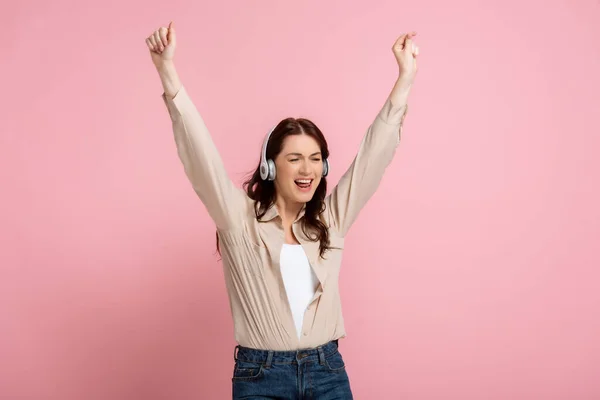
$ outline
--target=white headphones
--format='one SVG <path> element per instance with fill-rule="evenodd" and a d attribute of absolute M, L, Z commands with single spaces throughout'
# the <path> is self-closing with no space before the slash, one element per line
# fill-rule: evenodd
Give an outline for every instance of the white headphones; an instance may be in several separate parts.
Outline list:
<path fill-rule="evenodd" d="M 276 169 L 274 161 L 266 158 L 266 153 L 267 147 L 271 134 L 275 128 L 274 126 L 268 134 L 265 139 L 263 143 L 261 155 L 260 168 L 260 176 L 262 180 L 266 180 L 273 181 L 276 176 Z M 325 177 L 327 176 L 330 168 L 328 159 L 323 159 L 323 171 L 322 176 Z"/>

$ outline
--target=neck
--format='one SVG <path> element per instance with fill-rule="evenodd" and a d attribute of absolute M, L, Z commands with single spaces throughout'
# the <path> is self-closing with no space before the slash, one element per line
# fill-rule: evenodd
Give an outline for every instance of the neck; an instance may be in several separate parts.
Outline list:
<path fill-rule="evenodd" d="M 278 212 L 281 217 L 283 221 L 292 223 L 296 218 L 305 204 L 302 203 L 286 201 L 284 198 L 278 196 L 275 202 Z"/>

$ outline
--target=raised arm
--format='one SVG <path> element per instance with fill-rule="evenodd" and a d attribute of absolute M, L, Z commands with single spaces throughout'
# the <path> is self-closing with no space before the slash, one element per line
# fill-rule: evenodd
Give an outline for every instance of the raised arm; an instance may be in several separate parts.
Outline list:
<path fill-rule="evenodd" d="M 245 195 L 241 189 L 236 187 L 230 179 L 226 171 L 219 153 L 202 118 L 183 85 L 181 83 L 174 65 L 173 59 L 176 43 L 175 31 L 172 22 L 168 28 L 161 28 L 154 32 L 146 41 L 150 50 L 153 62 L 157 69 L 164 89 L 162 96 L 171 119 L 177 151 L 187 176 L 197 194 L 207 209 L 211 217 L 219 229 L 229 230 L 238 226 L 242 220 L 241 215 L 245 202 Z"/>
<path fill-rule="evenodd" d="M 416 33 L 409 33 L 399 37 L 392 48 L 399 67 L 399 75 L 390 94 L 364 136 L 357 154 L 351 165 L 326 199 L 326 204 L 329 214 L 329 219 L 342 236 L 346 234 L 361 210 L 376 191 L 387 167 L 391 163 L 400 140 L 402 126 L 407 110 L 407 102 L 410 90 L 416 74 L 416 58 L 418 51 L 412 40 Z"/>

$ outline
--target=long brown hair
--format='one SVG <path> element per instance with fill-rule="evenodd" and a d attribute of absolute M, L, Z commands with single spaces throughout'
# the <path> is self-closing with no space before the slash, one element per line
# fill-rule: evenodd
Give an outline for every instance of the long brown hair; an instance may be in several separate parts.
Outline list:
<path fill-rule="evenodd" d="M 316 140 L 320 148 L 322 160 L 328 159 L 329 155 L 328 145 L 321 130 L 311 121 L 305 118 L 285 118 L 272 131 L 266 150 L 266 158 L 274 160 L 281 151 L 285 138 L 291 135 L 298 135 L 305 134 Z M 319 241 L 320 256 L 323 257 L 324 253 L 330 248 L 329 233 L 321 215 L 325 209 L 325 200 L 327 189 L 326 177 L 322 177 L 311 200 L 306 203 L 305 211 L 302 221 L 302 230 L 311 241 Z M 260 221 L 270 207 L 274 205 L 276 198 L 276 192 L 274 181 L 262 180 L 260 176 L 260 162 L 243 185 L 247 194 L 255 203 L 255 210 L 256 218 Z M 217 236 L 217 250 L 219 245 Z"/>

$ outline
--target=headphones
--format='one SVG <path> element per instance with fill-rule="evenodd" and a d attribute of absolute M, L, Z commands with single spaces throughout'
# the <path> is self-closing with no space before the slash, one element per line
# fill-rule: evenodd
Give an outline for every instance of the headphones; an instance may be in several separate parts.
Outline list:
<path fill-rule="evenodd" d="M 270 130 L 263 143 L 261 154 L 260 167 L 260 176 L 262 180 L 266 180 L 273 181 L 276 176 L 276 169 L 274 161 L 266 158 L 266 152 L 268 143 L 271 135 L 276 126 Z M 323 159 L 323 171 L 322 176 L 325 177 L 327 176 L 330 168 L 328 159 Z"/>

